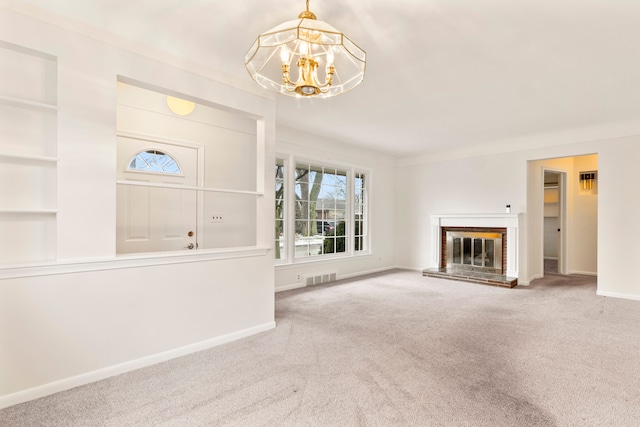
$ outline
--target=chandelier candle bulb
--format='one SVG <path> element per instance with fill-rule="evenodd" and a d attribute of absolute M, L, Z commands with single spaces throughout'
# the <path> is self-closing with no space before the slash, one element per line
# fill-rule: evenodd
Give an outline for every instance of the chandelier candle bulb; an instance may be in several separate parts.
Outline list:
<path fill-rule="evenodd" d="M 280 57 L 283 64 L 288 64 L 289 62 L 289 55 L 285 47 L 283 45 L 280 50 Z"/>

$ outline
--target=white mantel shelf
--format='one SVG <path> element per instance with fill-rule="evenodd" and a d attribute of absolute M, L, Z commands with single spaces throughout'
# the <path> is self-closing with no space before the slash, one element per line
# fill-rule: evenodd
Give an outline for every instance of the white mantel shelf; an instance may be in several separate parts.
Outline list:
<path fill-rule="evenodd" d="M 485 213 L 481 214 L 445 214 L 431 215 L 432 249 L 431 268 L 439 268 L 442 255 L 441 252 L 441 227 L 472 227 L 507 228 L 507 257 L 506 275 L 512 277 L 518 277 L 519 269 L 519 232 L 521 224 L 523 220 L 524 214 L 520 213 Z"/>

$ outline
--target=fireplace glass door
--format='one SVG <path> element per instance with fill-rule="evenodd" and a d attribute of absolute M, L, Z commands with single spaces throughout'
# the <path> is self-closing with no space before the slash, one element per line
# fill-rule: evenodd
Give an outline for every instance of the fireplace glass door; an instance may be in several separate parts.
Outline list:
<path fill-rule="evenodd" d="M 497 272 L 502 270 L 502 235 L 498 233 L 455 232 L 447 232 L 447 268 L 462 267 L 468 269 L 480 269 L 484 271 Z"/>

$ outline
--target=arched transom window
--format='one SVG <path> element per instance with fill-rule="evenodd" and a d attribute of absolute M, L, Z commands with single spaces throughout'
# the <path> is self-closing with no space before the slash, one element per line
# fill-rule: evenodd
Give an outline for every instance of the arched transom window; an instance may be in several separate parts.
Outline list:
<path fill-rule="evenodd" d="M 137 171 L 161 173 L 178 175 L 183 174 L 178 164 L 174 158 L 168 154 L 164 152 L 156 150 L 147 150 L 138 153 L 130 161 L 127 169 L 133 171 Z"/>

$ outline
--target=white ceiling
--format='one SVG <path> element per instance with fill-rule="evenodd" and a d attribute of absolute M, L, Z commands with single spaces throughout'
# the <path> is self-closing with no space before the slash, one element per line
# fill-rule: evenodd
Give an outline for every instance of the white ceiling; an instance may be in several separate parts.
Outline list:
<path fill-rule="evenodd" d="M 640 131 L 640 0 L 310 0 L 310 9 L 321 19 L 344 32 L 367 52 L 367 70 L 363 84 L 347 94 L 324 100 L 277 97 L 277 123 L 400 156 L 475 149 L 479 147 L 524 144 L 551 134 L 614 136 Z M 196 61 L 225 72 L 244 83 L 253 84 L 244 67 L 243 56 L 258 34 L 295 17 L 305 8 L 305 0 L 30 0 L 21 1 Z"/>

